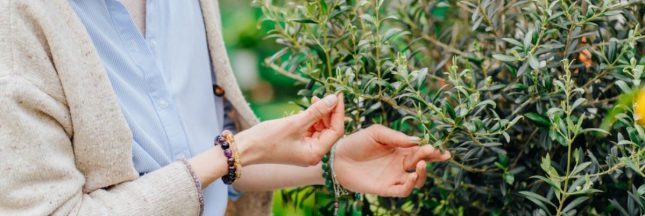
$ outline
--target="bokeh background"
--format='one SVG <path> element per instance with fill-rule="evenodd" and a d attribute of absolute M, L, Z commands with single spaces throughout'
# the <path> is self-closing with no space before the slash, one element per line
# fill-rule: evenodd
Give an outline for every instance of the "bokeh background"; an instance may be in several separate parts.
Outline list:
<path fill-rule="evenodd" d="M 264 59 L 276 52 L 279 48 L 271 39 L 264 39 L 268 28 L 258 24 L 262 13 L 260 9 L 252 6 L 251 0 L 220 0 L 220 5 L 224 38 L 232 65 L 240 86 L 256 115 L 262 120 L 279 118 L 292 113 L 298 112 L 300 108 L 290 101 L 301 99 L 296 95 L 299 88 L 292 79 L 280 75 L 263 64 Z M 285 195 L 287 191 L 275 191 L 274 198 L 273 214 L 277 216 L 286 215 L 312 215 L 315 204 L 315 196 L 292 197 L 296 199 L 288 199 Z"/>
<path fill-rule="evenodd" d="M 293 80 L 279 75 L 274 71 L 264 66 L 262 62 L 267 57 L 276 51 L 279 47 L 272 41 L 264 38 L 268 29 L 258 25 L 261 14 L 261 10 L 257 7 L 253 7 L 250 0 L 222 0 L 220 3 L 222 18 L 223 31 L 224 37 L 231 63 L 240 85 L 256 114 L 263 120 L 271 119 L 280 117 L 298 110 L 297 106 L 289 102 L 296 99 L 296 93 L 298 89 Z"/>

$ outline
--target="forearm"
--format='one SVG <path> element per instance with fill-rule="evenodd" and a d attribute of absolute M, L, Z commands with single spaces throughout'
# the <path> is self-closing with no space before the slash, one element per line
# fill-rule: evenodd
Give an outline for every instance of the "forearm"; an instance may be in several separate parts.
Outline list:
<path fill-rule="evenodd" d="M 204 188 L 211 184 L 212 182 L 225 175 L 229 172 L 227 159 L 222 148 L 216 146 L 190 159 L 189 161 L 195 174 Z M 236 151 L 240 154 L 241 166 L 246 167 L 258 163 L 258 158 L 261 158 L 262 152 L 254 148 L 255 143 L 249 137 L 248 133 L 243 132 L 236 135 L 234 139 L 235 141 L 232 145 L 236 146 Z"/>
<path fill-rule="evenodd" d="M 322 175 L 321 163 L 317 164 L 317 165 L 306 167 L 276 164 L 260 164 L 247 166 L 242 169 L 242 176 L 234 185 L 235 189 L 242 192 L 268 191 L 288 187 L 294 187 L 310 185 L 320 185 L 324 182 Z"/>
<path fill-rule="evenodd" d="M 243 167 L 241 172 L 242 177 L 236 181 L 234 185 L 235 189 L 243 192 L 264 191 L 268 191 L 280 188 L 320 184 L 323 184 L 321 164 L 305 167 L 291 165 L 273 164 L 256 164 L 257 158 L 257 152 L 253 150 L 253 146 L 243 132 L 235 136 L 239 151 L 241 154 Z M 205 187 L 228 172 L 226 163 L 226 159 L 223 152 L 220 148 L 215 147 L 189 160 L 195 174 L 199 179 L 203 187 Z"/>
<path fill-rule="evenodd" d="M 203 188 L 207 187 L 209 185 L 214 181 L 219 178 L 225 175 L 228 171 L 227 159 L 224 155 L 223 151 L 218 147 L 214 147 L 192 158 L 188 161 L 190 164 L 196 177 L 198 178 Z"/>

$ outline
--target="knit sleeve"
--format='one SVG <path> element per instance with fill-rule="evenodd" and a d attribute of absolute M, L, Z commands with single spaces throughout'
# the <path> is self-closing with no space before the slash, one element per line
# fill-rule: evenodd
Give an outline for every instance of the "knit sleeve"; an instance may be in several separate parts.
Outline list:
<path fill-rule="evenodd" d="M 88 192 L 82 192 L 85 179 L 76 167 L 72 145 L 68 133 L 70 128 L 62 127 L 69 118 L 65 105 L 57 102 L 29 83 L 15 76 L 0 77 L 0 138 L 0 169 L 2 173 L 0 179 L 0 215 L 185 215 L 199 215 L 202 209 L 200 197 L 202 192 L 188 166 L 181 162 L 176 162 L 134 180 L 118 183 L 108 187 Z"/>
<path fill-rule="evenodd" d="M 136 172 L 120 159 L 114 158 L 113 154 L 124 155 L 122 159 L 129 159 L 127 148 L 123 148 L 124 140 L 109 140 L 112 131 L 106 122 L 88 122 L 113 109 L 97 106 L 97 113 L 80 112 L 81 108 L 99 100 L 105 100 L 103 95 L 91 97 L 98 100 L 67 100 L 75 93 L 81 94 L 108 88 L 102 83 L 100 88 L 90 79 L 98 79 L 98 75 L 89 65 L 65 63 L 76 59 L 69 56 L 88 56 L 91 52 L 81 52 L 77 43 L 64 47 L 62 42 L 79 41 L 79 37 L 68 37 L 71 33 L 63 34 L 67 28 L 79 27 L 80 23 L 64 23 L 73 16 L 66 0 L 32 1 L 0 0 L 0 53 L 0 215 L 185 215 L 196 216 L 201 214 L 200 197 L 202 193 L 187 165 L 181 162 L 175 162 L 138 178 Z M 92 84 L 95 88 L 82 88 L 81 82 Z M 86 145 L 93 142 L 102 143 L 99 150 L 99 145 Z M 79 160 L 80 155 L 94 159 Z M 97 170 L 93 178 L 86 174 Z M 120 145 L 119 152 L 110 148 Z M 76 131 L 86 131 L 82 135 Z M 75 78 L 84 75 L 88 78 Z M 86 113 L 79 117 L 78 113 Z"/>

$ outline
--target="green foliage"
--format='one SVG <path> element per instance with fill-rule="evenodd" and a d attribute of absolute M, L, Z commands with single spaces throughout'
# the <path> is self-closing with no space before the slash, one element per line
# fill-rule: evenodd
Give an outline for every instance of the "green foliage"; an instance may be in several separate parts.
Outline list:
<path fill-rule="evenodd" d="M 643 29 L 641 25 L 645 20 L 645 2 L 638 0 L 579 0 L 474 0 L 452 1 L 406 0 L 377 1 L 351 0 L 283 1 L 278 3 L 257 0 L 256 4 L 262 7 L 265 22 L 274 26 L 267 36 L 284 47 L 264 62 L 273 70 L 306 84 L 299 94 L 304 97 L 298 104 L 308 106 L 307 98 L 340 91 L 344 93 L 347 106 L 346 132 L 350 133 L 377 123 L 422 137 L 424 143 L 452 152 L 453 158 L 448 162 L 428 165 L 428 183 L 407 198 L 387 198 L 368 196 L 354 202 L 348 212 L 361 210 L 363 214 L 412 215 L 590 215 L 610 214 L 645 215 L 645 185 L 643 181 L 645 132 L 633 119 L 632 99 L 643 77 Z"/>

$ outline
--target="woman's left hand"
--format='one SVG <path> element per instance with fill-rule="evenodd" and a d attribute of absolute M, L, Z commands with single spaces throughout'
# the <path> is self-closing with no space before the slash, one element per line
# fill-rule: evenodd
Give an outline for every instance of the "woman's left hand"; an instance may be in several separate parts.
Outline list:
<path fill-rule="evenodd" d="M 426 163 L 433 161 L 443 161 L 451 157 L 449 152 L 443 153 L 429 145 L 418 146 L 419 139 L 388 128 L 381 125 L 375 125 L 348 136 L 340 140 L 336 147 L 333 168 L 337 180 L 342 186 L 350 191 L 385 196 L 405 197 L 409 195 L 414 187 L 421 187 L 425 183 L 426 175 Z"/>

